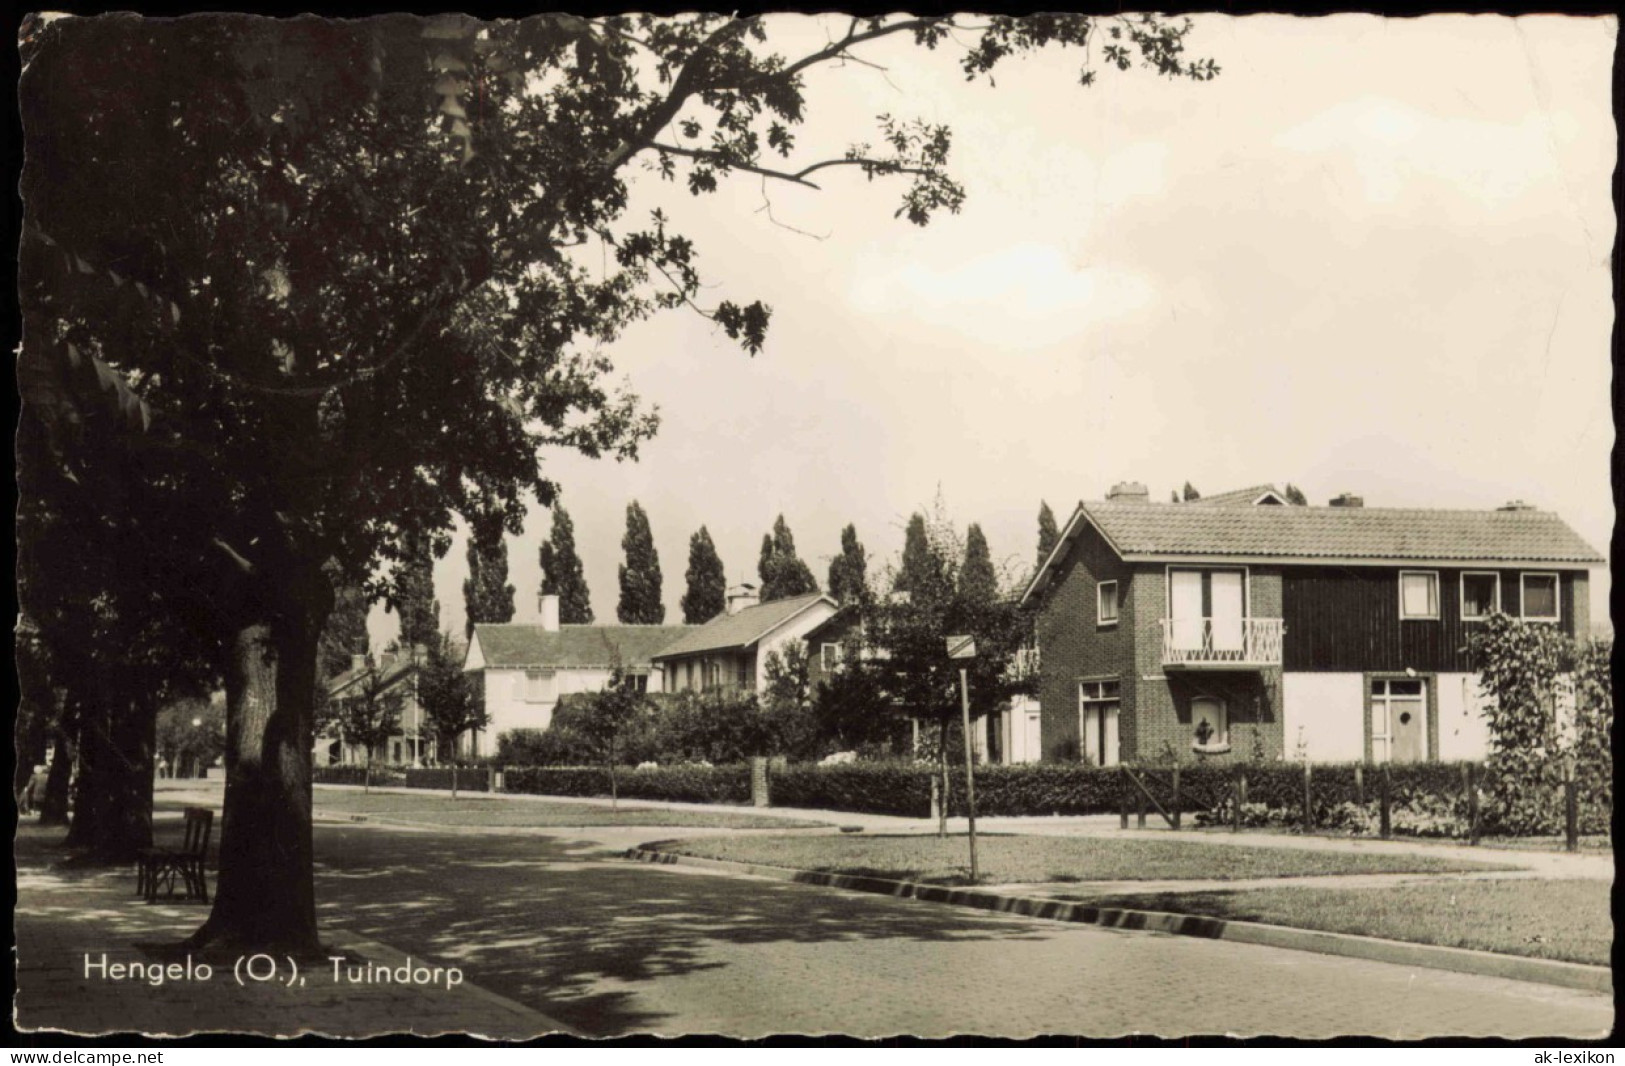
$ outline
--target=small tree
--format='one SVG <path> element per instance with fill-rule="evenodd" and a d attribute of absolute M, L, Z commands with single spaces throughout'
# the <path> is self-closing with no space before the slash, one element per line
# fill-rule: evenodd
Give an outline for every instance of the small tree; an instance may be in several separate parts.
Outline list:
<path fill-rule="evenodd" d="M 814 708 L 810 684 L 808 658 L 805 646 L 801 641 L 793 641 L 769 652 L 764 663 L 764 687 L 760 703 L 764 723 L 767 729 L 771 754 L 779 754 L 798 759 L 817 757 L 824 742 Z"/>
<path fill-rule="evenodd" d="M 360 681 L 356 695 L 337 701 L 335 720 L 341 738 L 346 744 L 362 746 L 366 751 L 366 785 L 370 788 L 370 773 L 374 749 L 399 732 L 405 696 L 384 672 L 370 667 Z"/>
<path fill-rule="evenodd" d="M 622 739 L 640 713 L 644 700 L 632 686 L 630 677 L 618 665 L 607 688 L 585 700 L 585 713 L 579 725 L 585 737 L 603 759 L 611 784 L 612 808 L 618 806 L 618 782 L 617 767 Z"/>
<path fill-rule="evenodd" d="M 1184 502 L 1191 502 L 1200 499 L 1201 494 L 1188 480 L 1184 485 L 1182 498 Z"/>
<path fill-rule="evenodd" d="M 1295 506 L 1306 506 L 1308 502 L 1307 498 L 1300 488 L 1289 482 L 1285 487 L 1282 494 L 1288 504 Z"/>
<path fill-rule="evenodd" d="M 428 646 L 426 660 L 421 664 L 418 682 L 418 696 L 423 712 L 424 725 L 434 745 L 433 750 L 437 759 L 454 757 L 456 739 L 468 731 L 483 729 L 490 723 L 478 678 L 462 671 L 463 653 L 448 632 L 442 632 L 436 641 Z"/>

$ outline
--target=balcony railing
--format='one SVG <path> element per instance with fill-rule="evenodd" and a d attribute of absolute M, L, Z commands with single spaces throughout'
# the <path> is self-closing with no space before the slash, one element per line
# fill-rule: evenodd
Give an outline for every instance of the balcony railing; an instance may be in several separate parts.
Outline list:
<path fill-rule="evenodd" d="M 1213 618 L 1164 618 L 1162 622 L 1162 663 L 1164 667 L 1225 667 L 1244 668 L 1281 665 L 1284 628 L 1283 620 L 1276 618 L 1217 619 Z"/>

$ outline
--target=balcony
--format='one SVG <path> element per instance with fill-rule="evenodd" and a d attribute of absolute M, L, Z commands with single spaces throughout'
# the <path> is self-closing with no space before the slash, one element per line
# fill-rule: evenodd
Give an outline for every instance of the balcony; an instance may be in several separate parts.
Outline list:
<path fill-rule="evenodd" d="M 1161 620 L 1161 662 L 1164 670 L 1252 670 L 1281 665 L 1285 626 L 1280 618 L 1178 618 Z"/>

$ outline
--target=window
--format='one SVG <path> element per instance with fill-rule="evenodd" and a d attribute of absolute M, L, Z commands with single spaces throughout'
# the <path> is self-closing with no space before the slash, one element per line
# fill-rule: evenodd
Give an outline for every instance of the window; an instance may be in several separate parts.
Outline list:
<path fill-rule="evenodd" d="M 1500 575 L 1493 572 L 1463 572 L 1461 576 L 1461 616 L 1463 620 L 1481 620 L 1500 608 Z"/>
<path fill-rule="evenodd" d="M 554 670 L 527 670 L 524 699 L 528 702 L 552 702 L 556 699 Z"/>
<path fill-rule="evenodd" d="M 752 656 L 745 655 L 738 658 L 736 666 L 736 681 L 739 688 L 744 689 L 753 687 L 752 679 L 754 660 Z"/>
<path fill-rule="evenodd" d="M 833 672 L 840 663 L 841 654 L 841 648 L 839 644 L 829 643 L 822 643 L 821 648 L 821 667 L 826 672 Z"/>
<path fill-rule="evenodd" d="M 1079 682 L 1079 753 L 1088 764 L 1098 766 L 1116 765 L 1119 761 L 1119 743 L 1120 683 L 1116 680 Z"/>
<path fill-rule="evenodd" d="M 1558 621 L 1560 617 L 1559 606 L 1558 575 L 1546 573 L 1523 573 L 1521 577 L 1521 617 L 1527 620 Z"/>
<path fill-rule="evenodd" d="M 1097 619 L 1099 625 L 1115 625 L 1119 617 L 1118 581 L 1103 581 L 1097 587 Z"/>
<path fill-rule="evenodd" d="M 1199 750 L 1229 750 L 1227 706 L 1223 700 L 1215 697 L 1202 696 L 1191 700 L 1191 708 L 1193 747 Z"/>
<path fill-rule="evenodd" d="M 1400 571 L 1400 615 L 1402 619 L 1438 619 L 1438 573 L 1430 571 Z"/>
<path fill-rule="evenodd" d="M 703 667 L 704 673 L 703 689 L 710 690 L 721 688 L 721 664 L 715 660 L 706 660 Z"/>

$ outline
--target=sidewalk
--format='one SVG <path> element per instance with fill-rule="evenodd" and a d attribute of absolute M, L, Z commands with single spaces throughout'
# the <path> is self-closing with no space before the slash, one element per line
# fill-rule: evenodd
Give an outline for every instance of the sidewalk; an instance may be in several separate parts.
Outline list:
<path fill-rule="evenodd" d="M 197 1032 L 238 1032 L 290 1037 L 308 1033 L 345 1037 L 406 1031 L 422 1036 L 464 1032 L 499 1039 L 526 1039 L 571 1029 L 537 1012 L 467 982 L 427 981 L 435 960 L 411 959 L 424 984 L 335 982 L 330 964 L 302 968 L 297 980 L 284 959 L 276 980 L 238 983 L 233 960 L 207 956 L 208 977 L 195 958 L 188 978 L 185 963 L 155 979 L 146 972 L 118 977 L 117 965 L 157 963 L 159 958 L 144 945 L 176 944 L 198 927 L 208 911 L 196 903 L 145 904 L 135 896 L 133 870 L 65 869 L 51 865 L 61 855 L 52 846 L 62 831 L 24 824 L 15 841 L 18 898 L 14 914 L 17 974 L 14 1021 L 19 1030 L 51 1030 L 86 1035 L 138 1032 L 154 1036 L 179 1036 Z M 406 954 L 329 924 L 321 930 L 332 952 L 393 970 L 408 964 Z"/>
<path fill-rule="evenodd" d="M 1515 865 L 1533 876 L 1611 881 L 1615 875 L 1613 853 L 1577 854 L 1494 847 L 1493 842 L 1472 846 L 1441 841 L 1310 836 L 1263 831 L 1230 832 L 1222 830 L 1121 829 L 1118 815 L 978 817 L 978 833 L 1068 836 L 1102 835 L 1122 839 L 1187 839 L 1216 845 L 1366 853 L 1426 855 Z M 838 827 L 860 827 L 865 833 L 932 834 L 938 830 L 935 819 L 799 808 L 686 803 L 639 799 L 621 799 L 621 805 L 656 809 L 731 812 L 747 811 L 766 816 L 827 822 Z M 608 798 L 545 796 L 502 793 L 463 793 L 505 801 L 610 806 Z M 762 832 L 758 830 L 706 830 L 675 828 L 663 833 L 657 827 L 645 827 L 644 839 L 710 835 L 721 832 Z M 375 787 L 372 791 L 424 795 L 450 794 L 431 790 Z M 963 818 L 950 818 L 948 824 L 949 834 L 965 835 L 968 822 Z M 317 790 L 356 790 L 360 787 L 323 785 Z M 616 831 L 612 842 L 618 847 L 627 831 Z M 588 836 L 595 830 L 583 828 L 575 832 Z"/>

